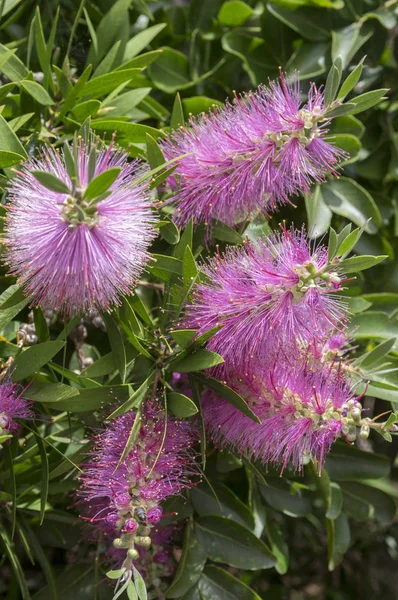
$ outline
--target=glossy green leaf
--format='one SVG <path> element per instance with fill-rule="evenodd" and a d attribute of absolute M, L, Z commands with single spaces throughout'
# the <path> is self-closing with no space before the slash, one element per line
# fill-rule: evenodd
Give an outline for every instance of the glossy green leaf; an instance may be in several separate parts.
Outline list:
<path fill-rule="evenodd" d="M 199 542 L 195 534 L 191 522 L 185 527 L 184 543 L 182 553 L 173 581 L 168 589 L 166 593 L 166 598 L 180 598 L 192 588 L 198 580 L 202 572 L 206 562 L 207 556 L 205 551 Z"/>
<path fill-rule="evenodd" d="M 13 381 L 19 381 L 29 376 L 31 376 L 55 356 L 64 346 L 66 342 L 58 341 L 50 341 L 26 348 L 17 356 L 13 364 L 13 368 L 12 377 Z"/>
<path fill-rule="evenodd" d="M 67 194 L 71 195 L 71 191 L 68 186 L 60 179 L 51 173 L 43 171 L 35 170 L 31 170 L 30 173 L 45 187 L 50 190 L 58 193 Z"/>
<path fill-rule="evenodd" d="M 177 392 L 169 392 L 167 396 L 167 405 L 170 411 L 176 416 L 180 418 L 184 418 L 189 417 L 197 413 L 198 409 L 192 399 L 181 393 Z"/>
<path fill-rule="evenodd" d="M 221 24 L 230 27 L 237 27 L 242 25 L 252 16 L 254 11 L 249 5 L 244 2 L 240 0 L 228 0 L 223 3 L 217 17 Z"/>
<path fill-rule="evenodd" d="M 84 200 L 91 200 L 99 196 L 108 190 L 113 184 L 116 180 L 122 170 L 121 167 L 114 167 L 108 169 L 100 174 L 90 181 L 84 193 Z"/>
<path fill-rule="evenodd" d="M 250 530 L 254 531 L 254 519 L 249 508 L 226 486 L 220 483 L 215 483 L 210 486 L 207 484 L 204 483 L 192 489 L 191 498 L 194 508 L 201 517 L 206 516 L 213 516 L 217 515 L 228 518 L 242 525 Z"/>
<path fill-rule="evenodd" d="M 325 467 L 331 479 L 335 481 L 354 481 L 364 479 L 376 479 L 388 476 L 390 469 L 390 465 L 387 457 L 369 452 L 362 451 L 357 448 L 348 446 L 342 443 L 339 443 L 334 445 L 326 460 Z"/>
<path fill-rule="evenodd" d="M 252 590 L 244 583 L 223 569 L 215 566 L 207 566 L 204 570 L 199 582 L 199 589 L 202 600 L 234 600 L 261 600 L 259 595 Z"/>
<path fill-rule="evenodd" d="M 176 371 L 185 373 L 203 370 L 215 366 L 224 362 L 224 359 L 219 354 L 203 349 L 199 349 L 190 355 L 175 362 L 174 367 Z"/>
<path fill-rule="evenodd" d="M 342 176 L 340 179 L 329 181 L 328 183 L 321 186 L 321 191 L 322 197 L 327 206 L 335 213 L 348 219 L 364 229 L 368 233 L 374 234 L 381 225 L 381 216 L 379 210 L 370 194 L 361 186 L 353 180 Z"/>
<path fill-rule="evenodd" d="M 201 544 L 205 550 L 209 558 L 215 562 L 225 563 L 233 567 L 250 570 L 263 569 L 273 567 L 276 561 L 267 546 L 246 528 L 224 517 L 214 516 L 208 516 L 204 517 L 200 517 L 196 522 L 195 532 Z"/>
<path fill-rule="evenodd" d="M 10 152 L 16 153 L 24 158 L 27 158 L 27 154 L 24 148 L 18 138 L 4 118 L 4 117 L 0 115 L 0 150 L 4 150 Z"/>

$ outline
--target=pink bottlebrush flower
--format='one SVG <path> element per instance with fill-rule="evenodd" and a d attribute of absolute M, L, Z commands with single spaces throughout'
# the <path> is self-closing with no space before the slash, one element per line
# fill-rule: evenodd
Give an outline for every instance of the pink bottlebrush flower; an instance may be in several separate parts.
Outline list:
<path fill-rule="evenodd" d="M 167 161 L 186 154 L 168 181 L 176 191 L 170 202 L 176 206 L 175 221 L 183 227 L 192 217 L 194 223 L 209 222 L 214 219 L 232 226 L 259 212 L 269 213 L 289 201 L 291 197 L 309 192 L 311 184 L 324 182 L 328 174 L 337 175 L 336 169 L 339 161 L 346 157 L 345 153 L 325 140 L 329 119 L 324 116 L 327 108 L 324 104 L 323 93 L 311 84 L 306 103 L 302 105 L 300 101 L 300 86 L 297 74 L 289 83 L 281 73 L 279 82 L 270 82 L 268 88 L 261 84 L 256 91 L 235 98 L 234 103 L 214 110 L 213 114 L 204 114 L 191 120 L 188 128 L 180 128 L 161 144 Z"/>
<path fill-rule="evenodd" d="M 89 461 L 85 466 L 81 478 L 81 487 L 78 493 L 78 503 L 83 518 L 91 524 L 92 538 L 96 540 L 103 538 L 116 549 L 124 549 L 124 553 L 127 557 L 125 565 L 128 571 L 132 560 L 138 557 L 136 546 L 148 547 L 151 543 L 151 528 L 160 521 L 162 514 L 161 504 L 166 498 L 178 494 L 185 488 L 195 484 L 190 479 L 198 474 L 195 468 L 195 456 L 192 449 L 197 440 L 197 432 L 190 422 L 171 417 L 166 420 L 165 415 L 158 403 L 150 401 L 145 407 L 138 436 L 132 448 L 118 466 L 136 417 L 132 411 L 114 420 L 107 429 L 96 437 Z"/>
<path fill-rule="evenodd" d="M 19 433 L 21 426 L 14 419 L 33 419 L 34 413 L 30 410 L 31 402 L 22 396 L 25 390 L 18 385 L 6 379 L 0 385 L 0 438 L 3 436 L 8 436 Z"/>
<path fill-rule="evenodd" d="M 287 358 L 280 355 L 269 365 L 266 359 L 255 359 L 242 377 L 232 374 L 230 384 L 245 400 L 254 413 L 259 417 L 261 423 L 255 423 L 226 401 L 208 392 L 203 402 L 203 415 L 208 434 L 217 446 L 230 448 L 253 459 L 278 465 L 285 469 L 289 461 L 299 471 L 308 460 L 316 462 L 321 470 L 325 457 L 334 441 L 344 435 L 352 442 L 356 436 L 355 422 L 360 418 L 361 408 L 359 399 L 355 398 L 350 383 L 343 374 L 343 370 L 333 364 L 323 365 L 308 355 Z"/>
<path fill-rule="evenodd" d="M 78 174 L 77 182 L 71 179 L 64 156 L 50 147 L 44 150 L 38 159 L 31 159 L 24 165 L 10 185 L 8 213 L 6 224 L 6 253 L 11 272 L 18 276 L 27 296 L 44 309 L 55 309 L 67 316 L 99 309 L 108 309 L 110 305 L 118 303 L 121 296 L 130 292 L 149 257 L 147 250 L 154 236 L 154 221 L 147 184 L 134 182 L 141 173 L 138 161 L 128 162 L 128 155 L 112 148 L 100 149 L 93 140 L 88 144 L 78 143 L 75 170 Z M 120 172 L 107 192 L 91 200 L 84 200 L 84 193 L 90 181 L 111 168 L 121 168 Z M 40 183 L 31 172 L 35 170 L 44 171 L 55 176 L 72 190 L 71 194 L 52 191 Z"/>
<path fill-rule="evenodd" d="M 342 287 L 338 266 L 329 264 L 327 248 L 320 245 L 312 249 L 303 229 L 297 232 L 292 228 L 277 234 L 273 234 L 253 245 L 247 242 L 244 247 L 228 249 L 224 256 L 215 255 L 203 269 L 205 280 L 195 287 L 191 304 L 187 307 L 183 322 L 184 327 L 198 329 L 198 336 L 221 324 L 222 328 L 208 341 L 208 348 L 221 354 L 225 360 L 235 364 L 245 363 L 257 351 L 276 351 L 287 344 L 306 346 L 322 342 L 337 328 L 342 328 L 347 318 L 347 306 L 335 293 Z"/>

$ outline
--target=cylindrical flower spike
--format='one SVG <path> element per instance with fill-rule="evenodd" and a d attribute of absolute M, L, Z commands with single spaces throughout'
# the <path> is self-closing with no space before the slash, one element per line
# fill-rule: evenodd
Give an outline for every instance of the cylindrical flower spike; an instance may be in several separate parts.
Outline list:
<path fill-rule="evenodd" d="M 11 381 L 6 379 L 0 386 L 0 448 L 2 442 L 10 439 L 12 435 L 18 434 L 21 428 L 20 424 L 15 421 L 15 419 L 33 419 L 34 413 L 30 410 L 31 402 L 22 396 L 24 390 L 17 384 L 12 383 Z"/>
<path fill-rule="evenodd" d="M 170 496 L 178 494 L 185 488 L 194 485 L 193 477 L 197 476 L 195 465 L 195 455 L 191 449 L 197 441 L 197 431 L 190 422 L 172 418 L 165 419 L 165 415 L 158 403 L 149 401 L 144 409 L 141 426 L 137 439 L 123 460 L 121 458 L 129 438 L 136 416 L 135 412 L 130 412 L 114 420 L 107 429 L 96 437 L 89 461 L 85 466 L 81 478 L 82 484 L 78 494 L 78 503 L 82 517 L 91 524 L 92 539 L 97 539 L 101 537 L 107 541 L 109 549 L 113 544 L 116 549 L 132 550 L 137 546 L 147 548 L 151 543 L 151 528 L 158 523 L 162 515 L 160 503 Z M 129 558 L 124 565 L 128 571 Z"/>
<path fill-rule="evenodd" d="M 174 218 L 178 224 L 185 226 L 192 217 L 195 223 L 217 220 L 232 226 L 260 212 L 268 213 L 274 211 L 279 205 L 286 204 L 294 196 L 309 192 L 312 183 L 325 181 L 328 174 L 337 175 L 336 169 L 339 161 L 346 157 L 345 153 L 324 139 L 329 121 L 325 114 L 328 107 L 324 105 L 323 93 L 311 84 L 306 103 L 302 105 L 300 101 L 300 86 L 297 74 L 289 83 L 281 72 L 280 81 L 270 82 L 268 88 L 262 85 L 254 92 L 235 98 L 233 105 L 227 102 L 225 106 L 191 120 L 189 128 L 180 128 L 161 144 L 167 161 L 186 154 L 168 182 L 176 191 L 171 201 L 176 207 Z"/>
<path fill-rule="evenodd" d="M 142 172 L 137 161 L 128 163 L 128 155 L 112 148 L 102 149 L 94 139 L 88 144 L 75 140 L 74 152 L 57 153 L 51 146 L 41 152 L 40 158 L 28 160 L 10 184 L 8 212 L 5 230 L 7 259 L 11 273 L 17 275 L 27 296 L 44 309 L 55 309 L 68 316 L 97 309 L 107 309 L 118 302 L 121 296 L 130 292 L 149 257 L 147 250 L 154 236 L 154 221 L 147 183 L 136 183 L 137 178 Z M 49 189 L 33 175 L 37 170 L 55 176 L 71 193 Z M 102 186 L 98 187 L 98 196 L 92 188 L 87 195 L 88 185 L 96 178 L 110 170 L 116 177 L 105 192 Z M 70 160 L 75 161 L 71 171 Z"/>
<path fill-rule="evenodd" d="M 250 364 L 250 368 L 240 378 L 236 374 L 230 378 L 230 384 L 245 400 L 254 413 L 259 417 L 261 424 L 255 423 L 226 401 L 208 393 L 203 402 L 203 415 L 208 434 L 217 446 L 230 448 L 266 464 L 272 463 L 285 469 L 289 462 L 299 471 L 308 460 L 316 462 L 321 470 L 325 457 L 334 441 L 344 435 L 351 442 L 350 434 L 356 436 L 357 413 L 361 414 L 360 398 L 355 398 L 349 381 L 333 363 L 323 365 L 308 355 L 287 357 L 279 355 L 270 366 L 265 359 L 257 359 Z"/>
<path fill-rule="evenodd" d="M 243 364 L 257 352 L 270 351 L 274 352 L 288 344 L 298 345 L 302 347 L 323 343 L 336 328 L 343 328 L 347 317 L 347 305 L 336 293 L 342 288 L 338 265 L 329 264 L 327 248 L 323 246 L 312 248 L 303 231 L 288 230 L 284 228 L 280 234 L 273 234 L 255 244 L 246 243 L 244 247 L 228 249 L 224 256 L 216 256 L 202 269 L 206 279 L 195 288 L 191 304 L 187 307 L 183 325 L 198 330 L 198 336 L 219 325 L 223 327 L 208 341 L 208 348 L 221 354 L 228 363 Z"/>

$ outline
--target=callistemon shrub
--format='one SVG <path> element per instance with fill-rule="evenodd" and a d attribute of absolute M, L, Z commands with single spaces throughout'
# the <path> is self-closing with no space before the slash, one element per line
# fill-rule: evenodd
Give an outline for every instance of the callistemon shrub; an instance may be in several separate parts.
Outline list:
<path fill-rule="evenodd" d="M 369 429 L 367 423 L 361 423 L 362 405 L 352 389 L 352 383 L 344 374 L 344 369 L 333 361 L 321 363 L 308 354 L 288 356 L 281 353 L 271 359 L 266 357 L 255 359 L 241 376 L 236 373 L 230 377 L 230 385 L 241 395 L 260 422 L 255 422 L 225 400 L 208 393 L 203 402 L 203 416 L 209 436 L 217 446 L 230 449 L 266 464 L 271 463 L 283 469 L 291 462 L 295 469 L 299 470 L 310 461 L 317 463 L 320 470 L 333 442 L 341 436 L 352 442 L 357 438 L 357 426 L 364 426 L 362 434 L 365 438 Z"/>
<path fill-rule="evenodd" d="M 192 423 L 171 417 L 167 419 L 159 403 L 151 401 L 145 405 L 135 441 L 130 448 L 129 437 L 137 416 L 136 412 L 129 412 L 111 422 L 106 430 L 96 436 L 93 448 L 81 476 L 81 487 L 78 493 L 78 504 L 82 516 L 91 526 L 91 537 L 95 540 L 103 540 L 110 552 L 108 559 L 115 555 L 112 549 L 121 550 L 119 567 L 124 570 L 125 579 L 131 576 L 133 563 L 139 556 L 139 548 L 144 549 L 151 546 L 152 527 L 158 524 L 162 516 L 162 502 L 169 497 L 180 494 L 183 489 L 193 485 L 198 479 L 195 467 L 195 454 L 192 449 L 197 440 L 197 432 Z"/>
<path fill-rule="evenodd" d="M 10 271 L 17 276 L 26 294 L 34 304 L 46 309 L 55 309 L 68 316 L 97 309 L 106 309 L 119 301 L 121 295 L 129 293 L 148 260 L 148 248 L 154 237 L 154 220 L 147 183 L 138 180 L 143 174 L 138 161 L 128 162 L 128 155 L 113 148 L 103 149 L 95 139 L 88 143 L 76 140 L 71 149 L 67 145 L 61 153 L 48 146 L 39 157 L 25 163 L 12 181 L 8 195 L 9 203 L 5 232 L 6 254 Z"/>
<path fill-rule="evenodd" d="M 20 385 L 11 382 L 11 380 L 5 379 L 0 385 L 0 449 L 2 443 L 6 441 L 10 441 L 13 435 L 17 435 L 21 429 L 21 424 L 16 420 L 25 419 L 32 419 L 34 414 L 30 408 L 31 402 L 23 396 L 25 391 Z"/>
<path fill-rule="evenodd" d="M 213 113 L 205 114 L 191 120 L 190 124 L 172 133 L 162 146 L 165 156 L 169 160 L 184 155 L 169 182 L 175 193 L 171 201 L 176 206 L 175 219 L 178 224 L 185 225 L 192 218 L 195 223 L 217 220 L 229 225 L 233 225 L 260 212 L 269 213 L 281 205 L 291 202 L 292 197 L 309 192 L 311 184 L 325 182 L 327 174 L 336 175 L 337 164 L 346 157 L 345 153 L 324 139 L 331 119 L 328 115 L 329 105 L 325 105 L 323 93 L 311 84 L 305 104 L 300 100 L 300 83 L 297 75 L 288 81 L 281 72 L 280 81 L 270 82 L 269 87 L 261 84 L 257 90 L 236 98 L 233 104 L 227 103 L 223 108 L 215 108 Z"/>
<path fill-rule="evenodd" d="M 266 238 L 257 240 L 254 244 L 248 242 L 242 247 L 228 249 L 224 255 L 214 255 L 203 268 L 203 280 L 194 290 L 191 302 L 187 307 L 183 322 L 184 326 L 198 330 L 199 336 L 221 325 L 221 329 L 212 336 L 208 344 L 208 348 L 221 354 L 227 361 L 240 364 L 249 359 L 258 351 L 272 350 L 290 344 L 303 346 L 321 343 L 337 328 L 343 328 L 347 319 L 347 306 L 339 292 L 342 286 L 342 276 L 338 258 L 328 261 L 328 248 L 322 245 L 316 246 L 307 239 L 304 230 L 284 229 L 279 233 L 273 233 Z"/>

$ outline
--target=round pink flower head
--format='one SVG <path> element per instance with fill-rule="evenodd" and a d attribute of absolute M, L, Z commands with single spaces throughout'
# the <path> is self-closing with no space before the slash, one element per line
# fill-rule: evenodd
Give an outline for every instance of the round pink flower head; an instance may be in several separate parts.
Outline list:
<path fill-rule="evenodd" d="M 22 396 L 24 390 L 17 384 L 13 384 L 9 379 L 0 384 L 0 444 L 5 441 L 10 440 L 12 435 L 20 433 L 21 425 L 14 419 L 32 419 L 34 415 L 30 408 L 31 402 Z"/>
<path fill-rule="evenodd" d="M 268 88 L 261 84 L 256 91 L 235 98 L 234 103 L 214 110 L 213 114 L 204 114 L 191 120 L 189 128 L 180 128 L 161 144 L 167 161 L 185 154 L 169 181 L 176 194 L 170 201 L 177 207 L 174 217 L 177 223 L 184 226 L 192 217 L 194 223 L 209 222 L 214 219 L 232 226 L 261 211 L 267 214 L 289 201 L 292 196 L 308 193 L 313 182 L 325 182 L 327 174 L 336 175 L 336 165 L 346 154 L 324 139 L 330 119 L 325 115 L 329 107 L 324 105 L 323 93 L 311 83 L 306 102 L 302 105 L 300 99 L 300 86 L 297 74 L 288 82 L 281 71 L 280 81 L 270 82 Z"/>
<path fill-rule="evenodd" d="M 114 420 L 107 429 L 96 437 L 89 461 L 85 466 L 81 478 L 81 487 L 78 493 L 78 503 L 82 517 L 91 524 L 91 536 L 94 540 L 103 539 L 108 542 L 108 548 L 112 547 L 117 550 L 123 550 L 126 577 L 130 575 L 133 561 L 139 556 L 139 548 L 145 550 L 151 546 L 151 529 L 161 521 L 162 511 L 161 504 L 166 498 L 179 494 L 184 488 L 195 485 L 191 478 L 197 476 L 195 465 L 195 455 L 192 448 L 197 441 L 197 432 L 190 422 L 173 418 L 165 419 L 165 413 L 157 402 L 148 402 L 144 409 L 140 429 L 134 444 L 125 457 L 121 460 L 124 451 L 137 415 L 132 411 Z"/>
<path fill-rule="evenodd" d="M 67 316 L 99 309 L 107 309 L 113 304 L 117 304 L 121 296 L 129 293 L 149 258 L 148 248 L 154 236 L 154 221 L 147 183 L 137 183 L 137 177 L 143 174 L 137 161 L 128 162 L 128 155 L 114 149 L 112 142 L 107 150 L 97 141 L 83 143 L 80 139 L 60 153 L 49 147 L 45 148 L 39 158 L 28 160 L 10 184 L 5 244 L 8 264 L 12 273 L 18 276 L 26 295 L 32 298 L 32 302 L 46 309 L 55 309 Z"/>
<path fill-rule="evenodd" d="M 354 398 L 351 384 L 343 374 L 343 370 L 333 364 L 325 365 L 309 356 L 298 355 L 287 358 L 281 355 L 274 359 L 273 364 L 266 364 L 267 360 L 255 359 L 242 377 L 232 376 L 229 384 L 242 396 L 261 422 L 257 423 L 247 417 L 229 403 L 213 394 L 207 394 L 203 402 L 203 415 L 208 434 L 217 446 L 230 448 L 251 458 L 266 463 L 272 463 L 285 469 L 289 462 L 298 470 L 309 461 L 314 461 L 320 469 L 333 442 L 342 435 L 350 441 L 355 440 L 360 422 L 362 407 L 358 398 Z"/>
<path fill-rule="evenodd" d="M 337 328 L 342 328 L 347 318 L 347 305 L 335 294 L 341 287 L 342 282 L 337 263 L 328 261 L 328 249 L 322 245 L 312 248 L 305 235 L 304 228 L 300 231 L 283 228 L 281 233 L 275 233 L 253 244 L 247 242 L 244 247 L 228 249 L 224 256 L 215 255 L 203 269 L 205 280 L 195 288 L 191 304 L 187 307 L 183 323 L 184 327 L 196 329 L 200 335 L 219 325 L 223 327 L 208 341 L 208 348 L 221 354 L 225 360 L 235 364 L 243 364 L 258 351 L 274 351 L 287 344 L 305 346 L 323 341 Z"/>

